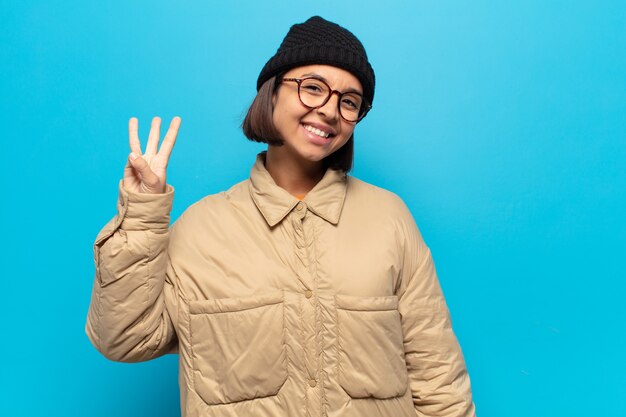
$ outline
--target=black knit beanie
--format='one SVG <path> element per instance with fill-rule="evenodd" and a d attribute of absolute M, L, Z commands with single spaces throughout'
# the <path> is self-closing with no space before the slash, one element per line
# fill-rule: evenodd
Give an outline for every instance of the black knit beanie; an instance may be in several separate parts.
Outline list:
<path fill-rule="evenodd" d="M 257 92 L 265 81 L 278 74 L 299 66 L 318 64 L 330 65 L 344 69 L 350 72 L 358 78 L 364 88 L 364 97 L 372 104 L 374 95 L 375 81 L 374 73 L 362 44 L 351 32 L 336 24 L 328 21 L 318 16 L 314 16 L 303 23 L 293 25 L 279 47 L 276 53 L 264 66 L 257 80 Z"/>

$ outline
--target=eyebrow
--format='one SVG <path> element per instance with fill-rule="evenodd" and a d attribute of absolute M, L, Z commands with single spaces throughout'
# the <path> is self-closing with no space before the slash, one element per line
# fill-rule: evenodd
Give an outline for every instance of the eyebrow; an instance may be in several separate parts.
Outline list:
<path fill-rule="evenodd" d="M 302 74 L 301 77 L 310 77 L 318 79 L 325 82 L 329 85 L 329 81 L 327 79 L 320 75 L 315 73 L 305 73 L 307 74 Z M 356 89 L 352 88 L 348 88 L 347 90 L 340 92 L 343 93 L 354 93 L 358 94 L 362 96 L 363 94 L 362 92 Z"/>

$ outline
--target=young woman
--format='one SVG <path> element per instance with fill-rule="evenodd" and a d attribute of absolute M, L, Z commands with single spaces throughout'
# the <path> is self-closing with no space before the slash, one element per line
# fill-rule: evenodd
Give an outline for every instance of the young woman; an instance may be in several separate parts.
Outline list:
<path fill-rule="evenodd" d="M 144 154 L 141 150 L 136 119 L 129 120 L 130 155 L 119 189 L 118 215 L 102 229 L 95 242 L 96 279 L 86 328 L 90 340 L 107 358 L 120 361 L 143 361 L 176 351 L 180 358 L 181 407 L 183 416 L 327 416 L 331 417 L 474 416 L 474 407 L 463 357 L 452 328 L 430 253 L 403 202 L 394 194 L 350 177 L 355 127 L 371 108 L 376 80 L 362 45 L 348 30 L 316 16 L 291 28 L 277 52 L 262 69 L 257 84 L 258 93 L 242 126 L 248 138 L 268 143 L 267 151 L 258 155 L 249 178 L 222 193 L 206 197 L 188 208 L 168 230 L 174 188 L 166 184 L 166 167 L 181 121 L 174 118 L 159 150 L 159 118 L 154 119 Z"/>

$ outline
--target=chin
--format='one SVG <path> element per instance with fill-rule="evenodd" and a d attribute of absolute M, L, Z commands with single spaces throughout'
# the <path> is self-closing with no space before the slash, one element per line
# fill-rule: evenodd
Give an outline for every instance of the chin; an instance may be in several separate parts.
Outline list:
<path fill-rule="evenodd" d="M 329 153 L 323 152 L 299 152 L 299 156 L 304 160 L 311 162 L 319 162 L 323 160 L 325 158 L 331 154 Z"/>

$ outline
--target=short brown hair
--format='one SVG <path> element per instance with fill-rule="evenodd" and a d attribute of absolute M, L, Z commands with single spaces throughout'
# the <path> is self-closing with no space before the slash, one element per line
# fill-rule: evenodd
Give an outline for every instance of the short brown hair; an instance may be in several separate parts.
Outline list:
<path fill-rule="evenodd" d="M 273 123 L 273 97 L 280 84 L 283 74 L 279 74 L 263 83 L 249 108 L 241 126 L 245 136 L 252 141 L 266 143 L 271 145 L 282 146 L 283 142 Z M 324 159 L 324 167 L 343 171 L 346 173 L 350 171 L 353 165 L 354 143 L 354 135 L 352 135 L 346 143 L 339 149 Z"/>

